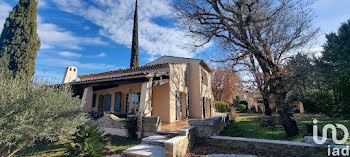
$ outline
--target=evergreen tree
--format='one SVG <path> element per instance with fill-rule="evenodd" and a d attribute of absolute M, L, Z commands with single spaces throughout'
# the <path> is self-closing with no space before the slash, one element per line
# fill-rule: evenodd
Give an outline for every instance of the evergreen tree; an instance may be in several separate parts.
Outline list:
<path fill-rule="evenodd" d="M 335 113 L 344 113 L 350 116 L 349 111 L 350 113 L 350 108 L 348 107 L 348 103 L 350 100 L 350 19 L 348 21 L 342 24 L 339 29 L 337 33 L 331 33 L 326 35 L 327 40 L 324 46 L 324 50 L 318 64 L 321 70 L 321 72 L 327 85 L 333 96 L 334 105 Z"/>
<path fill-rule="evenodd" d="M 22 79 L 30 80 L 33 76 L 35 71 L 35 58 L 37 57 L 37 53 L 40 47 L 40 41 L 38 37 L 37 30 L 37 24 L 36 20 L 37 16 L 37 0 L 20 0 L 18 4 L 14 7 L 6 21 L 3 28 L 0 38 L 0 66 L 3 70 L 8 72 L 14 76 L 18 76 Z"/>
<path fill-rule="evenodd" d="M 138 19 L 137 4 L 137 0 L 136 1 L 135 7 L 134 20 L 133 33 L 132 42 L 131 59 L 130 64 L 130 68 L 140 67 L 139 66 L 139 51 L 138 34 Z"/>

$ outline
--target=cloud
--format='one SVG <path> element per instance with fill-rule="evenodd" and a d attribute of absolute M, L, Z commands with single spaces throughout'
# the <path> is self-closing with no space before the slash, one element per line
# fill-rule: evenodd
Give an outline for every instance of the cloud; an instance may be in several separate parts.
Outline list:
<path fill-rule="evenodd" d="M 100 39 L 102 38 L 94 37 L 96 38 L 84 37 L 80 37 L 76 36 L 71 32 L 65 30 L 65 29 L 61 28 L 54 24 L 48 23 L 44 23 L 42 22 L 40 16 L 38 19 L 38 32 L 40 39 L 42 43 L 41 49 L 42 49 L 63 48 L 76 50 L 80 50 L 82 49 L 81 45 L 91 45 L 89 44 L 98 45 L 106 45 L 108 44 Z"/>
<path fill-rule="evenodd" d="M 40 64 L 50 65 L 52 67 L 65 68 L 68 66 L 75 66 L 79 69 L 88 70 L 107 70 L 116 69 L 116 66 L 112 65 L 105 64 L 91 63 L 82 63 L 78 61 L 74 61 L 66 59 L 48 58 L 44 59 L 42 59 L 40 60 Z"/>
<path fill-rule="evenodd" d="M 46 6 L 47 4 L 46 0 L 38 0 L 38 8 L 41 8 Z"/>
<path fill-rule="evenodd" d="M 62 51 L 64 52 L 60 52 L 59 55 L 65 57 L 69 57 L 80 58 L 82 55 L 78 53 L 71 52 L 67 51 Z"/>
<path fill-rule="evenodd" d="M 185 30 L 180 30 L 174 27 L 170 27 L 162 26 L 154 22 L 154 19 L 159 18 L 168 19 L 172 19 L 174 16 L 168 0 L 144 0 L 139 2 L 139 43 L 142 50 L 152 56 L 163 55 L 169 55 L 189 57 L 192 57 L 196 54 L 188 46 L 189 42 L 193 44 L 194 40 L 186 36 Z M 132 33 L 134 5 L 134 1 L 126 0 L 94 0 L 89 2 L 81 0 L 53 0 L 61 10 L 80 16 L 101 27 L 100 34 L 111 39 L 116 43 L 130 47 L 132 39 Z"/>
<path fill-rule="evenodd" d="M 4 2 L 0 1 L 0 32 L 2 32 L 3 26 L 5 22 L 7 17 L 8 17 L 10 12 L 12 9 L 12 7 L 8 4 Z"/>
<path fill-rule="evenodd" d="M 96 56 L 100 57 L 105 57 L 107 55 L 105 53 L 101 53 Z"/>

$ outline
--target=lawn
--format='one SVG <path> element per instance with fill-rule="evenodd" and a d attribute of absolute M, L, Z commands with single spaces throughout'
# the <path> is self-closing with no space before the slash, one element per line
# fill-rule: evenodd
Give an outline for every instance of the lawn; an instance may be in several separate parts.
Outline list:
<path fill-rule="evenodd" d="M 350 128 L 350 120 L 339 119 L 335 118 L 330 118 L 323 115 L 315 114 L 293 114 L 299 128 L 300 136 L 292 138 L 286 137 L 284 129 L 278 121 L 275 127 L 265 127 L 261 126 L 258 120 L 259 114 L 245 113 L 239 113 L 239 117 L 236 120 L 236 122 L 229 125 L 221 132 L 221 136 L 243 137 L 252 138 L 267 139 L 274 140 L 285 140 L 289 141 L 302 142 L 304 141 L 303 136 L 307 134 L 306 124 L 312 124 L 312 121 L 314 118 L 318 120 L 318 128 L 321 132 L 323 126 L 329 123 L 334 124 L 336 123 L 345 125 L 348 128 Z M 342 136 L 340 131 L 338 136 Z M 329 138 L 331 135 L 329 132 Z"/>
<path fill-rule="evenodd" d="M 65 152 L 65 145 L 69 143 L 69 140 L 61 140 L 63 141 L 53 142 L 39 142 L 33 147 L 21 150 L 21 151 L 15 154 L 16 156 L 37 157 L 42 156 L 59 157 L 68 156 Z M 105 147 L 107 148 L 103 155 L 114 155 L 121 154 L 123 150 L 127 149 L 138 144 L 141 141 L 137 140 L 131 140 L 125 137 L 115 136 L 110 136 L 111 140 L 110 144 Z"/>

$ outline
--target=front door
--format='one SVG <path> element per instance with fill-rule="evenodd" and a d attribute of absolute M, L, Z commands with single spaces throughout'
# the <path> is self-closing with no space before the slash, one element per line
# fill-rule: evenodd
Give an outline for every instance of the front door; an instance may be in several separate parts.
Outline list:
<path fill-rule="evenodd" d="M 109 94 L 107 94 L 103 96 L 103 108 L 105 112 L 108 111 L 110 111 L 111 101 L 111 95 Z"/>
<path fill-rule="evenodd" d="M 114 112 L 121 112 L 121 94 L 122 93 L 119 92 L 115 93 L 115 101 L 114 108 Z"/>

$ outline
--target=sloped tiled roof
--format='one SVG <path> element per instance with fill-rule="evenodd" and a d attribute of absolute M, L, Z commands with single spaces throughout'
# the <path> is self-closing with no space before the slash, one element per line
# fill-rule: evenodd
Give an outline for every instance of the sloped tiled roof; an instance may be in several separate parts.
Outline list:
<path fill-rule="evenodd" d="M 111 71 L 99 73 L 95 73 L 86 75 L 82 75 L 78 77 L 81 79 L 86 79 L 96 77 L 106 76 L 111 75 L 120 74 L 124 74 L 134 72 L 140 72 L 148 70 L 152 70 L 165 68 L 169 67 L 169 64 L 167 63 L 163 63 L 165 64 L 160 64 L 145 66 L 140 67 L 136 68 L 124 69 Z"/>

